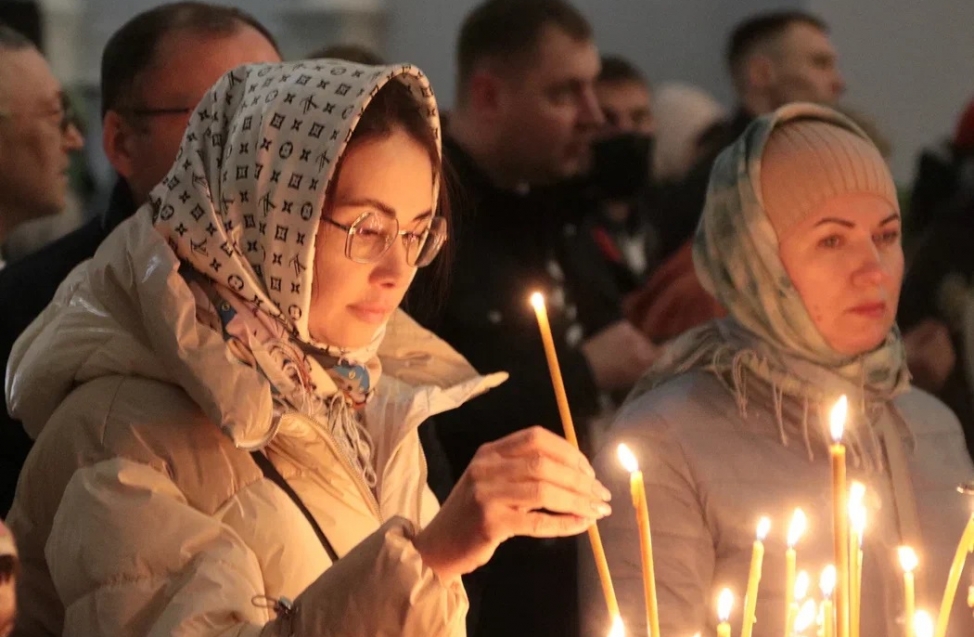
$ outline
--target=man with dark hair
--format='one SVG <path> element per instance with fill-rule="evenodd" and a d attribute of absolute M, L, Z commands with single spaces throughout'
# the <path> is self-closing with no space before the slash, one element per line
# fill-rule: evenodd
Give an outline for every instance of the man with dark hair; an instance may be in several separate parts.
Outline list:
<path fill-rule="evenodd" d="M 845 85 L 837 67 L 837 55 L 829 38 L 827 25 L 817 17 L 800 11 L 787 11 L 759 15 L 740 24 L 732 33 L 727 50 L 727 64 L 741 106 L 752 118 L 772 111 L 788 102 L 803 101 L 833 106 L 845 90 Z"/>
<path fill-rule="evenodd" d="M 6 25 L 0 24 L 0 244 L 6 239 L 14 228 L 25 222 L 58 214 L 66 207 L 68 192 L 67 172 L 70 164 L 70 154 L 82 147 L 83 139 L 73 122 L 63 88 L 53 74 L 49 65 L 31 40 Z M 10 305 L 3 304 L 3 314 L 13 311 Z M 4 264 L 0 254 L 0 270 Z"/>
<path fill-rule="evenodd" d="M 50 301 L 60 283 L 76 265 L 91 257 L 104 238 L 148 199 L 149 192 L 166 175 L 176 156 L 188 119 L 207 90 L 226 72 L 242 64 L 280 61 L 280 54 L 272 37 L 254 18 L 237 9 L 203 2 L 180 2 L 162 5 L 133 17 L 111 37 L 102 55 L 103 149 L 119 176 L 107 213 L 0 272 L 0 337 L 0 355 L 4 368 L 15 340 Z M 19 471 L 31 443 L 18 423 L 10 419 L 5 410 L 0 410 L 0 518 L 9 510 Z"/>
<path fill-rule="evenodd" d="M 606 122 L 593 145 L 593 158 L 590 176 L 600 204 L 586 229 L 593 237 L 602 258 L 610 268 L 617 295 L 626 295 L 640 284 L 654 265 L 658 244 L 658 236 L 650 221 L 652 204 L 651 173 L 655 128 L 650 85 L 643 74 L 629 61 L 619 56 L 603 56 L 602 69 L 595 86 L 595 93 Z"/>
<path fill-rule="evenodd" d="M 444 152 L 456 174 L 458 196 L 454 200 L 464 225 L 452 234 L 458 249 L 450 290 L 434 329 L 481 370 L 506 370 L 511 380 L 460 409 L 437 417 L 437 432 L 452 463 L 454 475 L 461 475 L 480 445 L 534 424 L 562 431 L 541 341 L 527 296 L 536 289 L 545 293 L 564 380 L 584 445 L 587 421 L 598 412 L 600 391 L 618 389 L 633 382 L 651 358 L 654 347 L 627 324 L 617 320 L 595 336 L 580 320 L 573 283 L 566 275 L 565 228 L 587 211 L 561 182 L 581 175 L 588 166 L 591 141 L 603 121 L 593 92 L 600 60 L 587 19 L 564 0 L 487 0 L 474 9 L 463 23 L 457 47 L 458 91 L 445 131 Z M 572 635 L 576 630 L 575 545 L 573 540 L 517 540 L 504 544 L 489 565 L 466 580 L 472 603 L 468 623 L 471 635 Z"/>
<path fill-rule="evenodd" d="M 803 101 L 834 106 L 845 91 L 845 83 L 838 69 L 836 50 L 830 40 L 827 25 L 814 15 L 798 10 L 789 10 L 758 14 L 743 21 L 733 30 L 727 45 L 726 61 L 738 102 L 737 112 L 727 128 L 724 139 L 715 145 L 716 151 L 704 157 L 676 187 L 665 193 L 660 207 L 667 215 L 661 224 L 662 255 L 669 255 L 680 249 L 693 233 L 703 206 L 710 169 L 720 150 L 739 136 L 756 117 L 769 113 L 790 102 Z"/>

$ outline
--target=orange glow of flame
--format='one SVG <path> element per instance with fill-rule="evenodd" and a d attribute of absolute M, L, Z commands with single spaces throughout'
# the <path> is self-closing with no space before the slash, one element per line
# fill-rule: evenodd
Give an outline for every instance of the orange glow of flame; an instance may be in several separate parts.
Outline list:
<path fill-rule="evenodd" d="M 633 473 L 639 470 L 638 461 L 627 445 L 623 444 L 618 445 L 617 454 L 619 459 L 626 471 L 630 473 Z"/>
<path fill-rule="evenodd" d="M 787 542 L 788 547 L 793 548 L 804 533 L 806 528 L 807 522 L 806 516 L 801 508 L 797 508 L 794 512 L 788 531 Z"/>
<path fill-rule="evenodd" d="M 848 401 L 846 396 L 842 395 L 831 410 L 830 419 L 830 431 L 834 442 L 838 443 L 842 440 L 848 409 Z"/>
<path fill-rule="evenodd" d="M 724 588 L 721 592 L 718 599 L 718 609 L 717 613 L 719 622 L 728 622 L 734 602 L 734 596 L 729 588 Z"/>
<path fill-rule="evenodd" d="M 905 546 L 900 546 L 898 549 L 898 554 L 901 567 L 906 572 L 912 572 L 918 567 L 918 558 L 915 552 L 911 547 Z"/>
<path fill-rule="evenodd" d="M 610 632 L 608 633 L 608 637 L 625 637 L 626 633 L 624 625 L 620 617 L 616 616 L 613 621 L 613 623 Z"/>

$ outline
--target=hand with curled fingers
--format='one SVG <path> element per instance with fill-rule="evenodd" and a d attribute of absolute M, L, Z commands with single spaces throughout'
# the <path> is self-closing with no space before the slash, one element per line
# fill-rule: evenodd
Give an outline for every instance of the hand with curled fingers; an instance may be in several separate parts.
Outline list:
<path fill-rule="evenodd" d="M 531 427 L 481 447 L 434 519 L 414 538 L 414 544 L 428 566 L 444 581 L 451 581 L 485 564 L 503 541 L 515 536 L 546 538 L 576 535 L 586 530 L 599 519 L 611 513 L 609 505 L 610 493 L 596 478 L 589 461 L 565 439 L 540 427 Z"/>

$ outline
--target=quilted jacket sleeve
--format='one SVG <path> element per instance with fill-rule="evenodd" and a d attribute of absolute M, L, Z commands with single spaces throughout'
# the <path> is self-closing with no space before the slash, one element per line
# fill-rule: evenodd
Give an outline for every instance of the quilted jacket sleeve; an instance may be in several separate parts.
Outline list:
<path fill-rule="evenodd" d="M 646 634 L 646 615 L 641 569 L 639 536 L 630 492 L 629 475 L 621 466 L 617 456 L 617 445 L 624 441 L 639 460 L 644 476 L 651 526 L 661 632 L 665 635 L 692 635 L 699 632 L 705 636 L 713 602 L 710 598 L 716 559 L 713 540 L 700 505 L 696 487 L 683 451 L 664 420 L 636 403 L 613 426 L 612 435 L 596 458 L 594 465 L 599 478 L 612 492 L 613 515 L 598 523 L 621 610 L 628 634 Z M 586 635 L 604 635 L 609 625 L 598 579 L 595 573 L 589 551 L 587 545 L 582 552 L 582 590 Z"/>
<path fill-rule="evenodd" d="M 418 635 L 462 636 L 467 601 L 461 586 L 444 587 L 425 566 L 411 543 L 412 525 L 402 520 L 392 519 L 324 573 L 295 600 L 293 613 L 276 619 L 264 594 L 263 578 L 256 555 L 232 528 L 192 507 L 168 476 L 146 465 L 118 458 L 77 470 L 64 493 L 45 551 L 55 587 L 65 607 L 64 635 L 148 635 L 237 636 Z"/>

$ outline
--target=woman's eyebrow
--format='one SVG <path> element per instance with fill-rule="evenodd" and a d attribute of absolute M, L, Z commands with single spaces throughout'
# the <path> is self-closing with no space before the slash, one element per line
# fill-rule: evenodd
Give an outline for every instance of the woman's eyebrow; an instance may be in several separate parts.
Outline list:
<path fill-rule="evenodd" d="M 894 221 L 900 221 L 900 214 L 897 212 L 895 212 L 889 216 L 882 221 L 879 225 L 885 225 Z"/>
<path fill-rule="evenodd" d="M 391 207 L 383 202 L 373 198 L 359 198 L 357 199 L 339 199 L 336 203 L 336 207 L 371 207 L 376 209 L 380 212 L 389 217 L 396 218 L 396 211 Z"/>
<path fill-rule="evenodd" d="M 827 217 L 820 220 L 815 224 L 815 228 L 829 223 L 834 223 L 848 228 L 852 228 L 856 225 L 853 222 L 843 219 L 831 217 Z"/>

